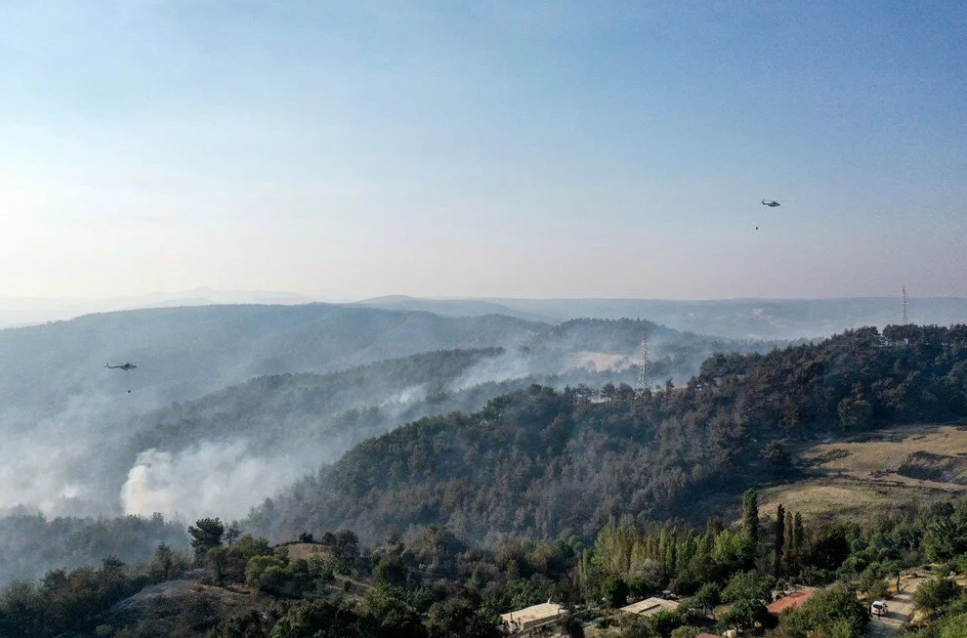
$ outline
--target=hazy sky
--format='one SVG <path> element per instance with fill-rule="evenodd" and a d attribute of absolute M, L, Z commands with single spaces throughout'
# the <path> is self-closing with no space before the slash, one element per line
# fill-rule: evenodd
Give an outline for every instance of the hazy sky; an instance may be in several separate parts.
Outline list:
<path fill-rule="evenodd" d="M 0 295 L 104 296 L 209 286 L 225 289 L 270 289 L 358 298 L 384 294 L 439 296 L 815 297 L 896 294 L 902 284 L 915 296 L 967 294 L 967 4 L 956 0 L 619 2 L 498 0 L 437 2 L 282 0 L 4 0 L 0 5 Z M 781 200 L 781 208 L 763 208 L 762 197 Z"/>

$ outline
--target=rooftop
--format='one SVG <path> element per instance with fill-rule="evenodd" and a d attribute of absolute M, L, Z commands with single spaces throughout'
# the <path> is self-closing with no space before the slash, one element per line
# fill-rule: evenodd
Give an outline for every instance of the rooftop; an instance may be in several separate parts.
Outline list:
<path fill-rule="evenodd" d="M 635 614 L 643 616 L 650 616 L 656 614 L 661 611 L 670 611 L 675 609 L 679 606 L 678 602 L 657 598 L 649 598 L 621 608 L 621 611 Z"/>
<path fill-rule="evenodd" d="M 767 607 L 768 612 L 774 614 L 779 614 L 788 609 L 800 607 L 811 598 L 815 594 L 815 590 L 809 589 L 797 590 L 770 604 Z"/>
<path fill-rule="evenodd" d="M 522 623 L 526 623 L 547 618 L 552 618 L 565 613 L 566 609 L 561 605 L 553 603 L 543 603 L 526 608 L 501 615 L 501 619 L 506 622 L 511 621 Z"/>

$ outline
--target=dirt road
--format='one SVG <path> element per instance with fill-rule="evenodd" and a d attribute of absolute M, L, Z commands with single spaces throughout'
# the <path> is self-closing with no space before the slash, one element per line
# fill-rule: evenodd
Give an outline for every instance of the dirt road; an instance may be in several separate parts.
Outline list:
<path fill-rule="evenodd" d="M 886 600 L 889 611 L 888 615 L 879 617 L 873 616 L 867 630 L 867 638 L 893 638 L 898 635 L 912 618 L 914 611 L 914 603 L 911 597 L 921 583 L 927 580 L 922 578 L 914 578 L 902 582 L 903 593 L 893 596 Z"/>

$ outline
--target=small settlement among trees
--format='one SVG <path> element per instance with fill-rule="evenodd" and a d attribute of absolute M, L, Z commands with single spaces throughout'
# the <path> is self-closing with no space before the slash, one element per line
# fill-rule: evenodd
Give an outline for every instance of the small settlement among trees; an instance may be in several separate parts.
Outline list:
<path fill-rule="evenodd" d="M 226 638 L 365 637 L 497 637 L 513 612 L 534 606 L 555 608 L 554 623 L 532 623 L 571 636 L 594 635 L 621 638 L 689 638 L 704 632 L 719 635 L 731 629 L 772 638 L 860 638 L 870 616 L 862 601 L 882 597 L 894 590 L 899 573 L 928 564 L 934 576 L 919 587 L 915 599 L 930 627 L 924 638 L 956 638 L 967 621 L 967 599 L 960 585 L 947 575 L 967 573 L 967 501 L 929 506 L 912 515 L 893 511 L 866 525 L 807 520 L 780 507 L 774 512 L 760 512 L 756 491 L 745 493 L 742 521 L 732 528 L 713 516 L 701 530 L 668 523 L 639 529 L 610 522 L 587 545 L 573 535 L 548 542 L 510 539 L 494 549 L 469 546 L 442 527 L 423 528 L 405 540 L 393 532 L 373 547 L 362 547 L 352 531 L 302 535 L 298 541 L 276 547 L 247 534 L 233 539 L 219 519 L 202 519 L 190 528 L 194 553 L 189 557 L 162 545 L 149 565 L 131 566 L 109 559 L 100 568 L 50 572 L 39 586 L 21 582 L 7 588 L 0 599 L 0 628 L 10 637 L 51 638 L 69 630 L 120 638 L 143 638 L 172 635 Z M 149 585 L 183 578 L 199 567 L 203 584 L 170 619 L 124 620 L 105 613 L 114 603 Z M 807 586 L 812 594 L 775 617 L 766 609 L 776 596 Z M 678 600 L 643 615 L 620 608 L 647 597 Z M 219 590 L 243 596 L 247 605 L 229 615 L 216 603 Z"/>

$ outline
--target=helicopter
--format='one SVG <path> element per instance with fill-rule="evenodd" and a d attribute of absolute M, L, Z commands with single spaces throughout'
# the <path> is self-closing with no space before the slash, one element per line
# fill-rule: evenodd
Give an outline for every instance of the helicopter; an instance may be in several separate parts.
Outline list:
<path fill-rule="evenodd" d="M 138 367 L 134 364 L 129 362 L 123 363 L 125 364 L 117 365 L 105 364 L 105 368 L 112 369 L 118 369 L 122 370 L 126 372 Z"/>
<path fill-rule="evenodd" d="M 125 362 L 125 363 L 118 365 L 105 364 L 105 368 L 112 369 L 121 370 L 125 372 L 125 379 L 128 379 L 128 373 L 132 370 L 137 368 L 137 366 L 130 362 Z M 127 389 L 127 393 L 131 393 L 130 385 Z"/>
<path fill-rule="evenodd" d="M 776 207 L 780 206 L 780 203 L 774 200 L 768 200 L 764 199 L 760 202 L 764 205 L 770 207 Z"/>

